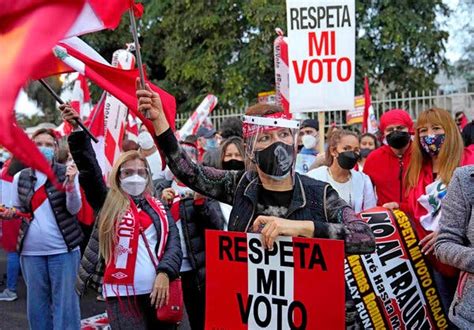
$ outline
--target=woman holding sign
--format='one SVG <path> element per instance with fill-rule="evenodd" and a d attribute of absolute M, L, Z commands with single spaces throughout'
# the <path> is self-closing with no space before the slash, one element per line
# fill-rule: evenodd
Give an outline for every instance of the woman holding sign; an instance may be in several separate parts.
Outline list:
<path fill-rule="evenodd" d="M 337 194 L 328 184 L 297 174 L 294 169 L 297 148 L 296 144 L 299 122 L 292 120 L 277 106 L 261 104 L 248 108 L 244 120 L 244 127 L 246 170 L 220 170 L 193 163 L 179 145 L 164 115 L 160 97 L 148 87 L 137 90 L 140 112 L 147 112 L 155 128 L 157 145 L 166 156 L 167 163 L 171 170 L 182 182 L 195 191 L 233 206 L 230 217 L 228 230 L 232 231 L 251 232 L 261 232 L 264 245 L 271 249 L 278 235 L 289 236 L 318 237 L 344 240 L 346 252 L 366 254 L 374 251 L 375 241 L 369 226 L 359 219 L 351 208 Z"/>

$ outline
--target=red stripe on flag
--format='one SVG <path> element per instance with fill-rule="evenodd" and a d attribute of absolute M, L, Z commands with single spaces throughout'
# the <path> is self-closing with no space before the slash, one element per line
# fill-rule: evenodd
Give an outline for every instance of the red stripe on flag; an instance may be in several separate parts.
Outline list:
<path fill-rule="evenodd" d="M 33 195 L 31 202 L 32 211 L 34 212 L 37 209 L 47 200 L 47 193 L 45 187 L 45 185 L 42 185 Z"/>

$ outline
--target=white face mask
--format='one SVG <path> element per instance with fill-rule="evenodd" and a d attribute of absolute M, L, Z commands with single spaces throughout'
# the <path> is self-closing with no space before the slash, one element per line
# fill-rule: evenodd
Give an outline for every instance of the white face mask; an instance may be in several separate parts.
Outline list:
<path fill-rule="evenodd" d="M 145 189 L 147 184 L 147 180 L 137 174 L 134 175 L 121 180 L 120 183 L 121 188 L 128 194 L 132 196 L 137 196 L 143 193 Z"/>
<path fill-rule="evenodd" d="M 138 143 L 141 149 L 148 150 L 154 147 L 154 141 L 152 136 L 149 132 L 145 131 L 142 131 L 138 136 Z"/>
<path fill-rule="evenodd" d="M 309 149 L 313 149 L 317 144 L 318 140 L 319 139 L 312 135 L 305 134 L 302 138 L 302 141 L 304 148 Z"/>

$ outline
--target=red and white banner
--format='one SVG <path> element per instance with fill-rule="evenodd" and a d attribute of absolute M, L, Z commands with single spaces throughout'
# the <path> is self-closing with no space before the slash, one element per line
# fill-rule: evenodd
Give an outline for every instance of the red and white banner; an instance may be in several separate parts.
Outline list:
<path fill-rule="evenodd" d="M 207 230 L 206 238 L 206 329 L 345 329 L 344 242 L 335 240 L 312 239 L 285 237 L 279 237 L 271 250 L 263 249 L 260 235 L 232 232 L 215 231 Z"/>
<path fill-rule="evenodd" d="M 275 78 L 276 99 L 277 103 L 283 107 L 285 113 L 289 113 L 289 82 L 288 47 L 288 39 L 284 36 L 283 31 L 279 28 L 277 28 L 276 31 L 278 35 L 274 42 L 274 56 Z"/>
<path fill-rule="evenodd" d="M 189 119 L 185 123 L 179 131 L 178 135 L 180 139 L 184 139 L 188 136 L 192 134 L 196 134 L 197 131 L 204 121 L 214 109 L 218 102 L 217 97 L 211 94 L 208 94 L 193 113 Z"/>
<path fill-rule="evenodd" d="M 98 139 L 98 143 L 92 143 L 92 146 L 95 152 L 98 163 L 101 168 L 103 174 L 105 173 L 107 168 L 104 149 L 105 150 L 104 144 L 105 126 L 104 122 L 105 120 L 105 102 L 106 92 L 103 93 L 99 101 L 93 109 L 89 117 L 84 123 L 89 129 L 94 136 Z M 108 179 L 104 174 L 104 180 Z"/>
<path fill-rule="evenodd" d="M 128 107 L 110 93 L 108 91 L 105 98 L 104 113 L 104 123 L 105 127 L 104 136 L 105 168 L 103 174 L 106 178 L 122 151 L 122 143 L 127 122 Z M 123 49 L 119 49 L 113 53 L 112 62 L 112 66 L 125 70 L 129 70 L 135 67 L 135 58 L 133 54 Z"/>
<path fill-rule="evenodd" d="M 355 60 L 355 0 L 287 0 L 287 24 L 288 36 L 290 108 L 290 112 L 309 112 L 353 109 L 354 104 Z"/>
<path fill-rule="evenodd" d="M 409 219 L 403 212 L 398 210 L 393 213 L 385 208 L 379 207 L 364 211 L 359 216 L 371 227 L 376 239 L 376 253 L 361 256 L 357 255 L 348 256 L 345 266 L 345 274 L 346 282 L 362 323 L 362 329 L 446 329 L 448 325 L 448 320 L 442 309 L 438 291 L 435 284 L 431 268 L 421 251 L 416 233 Z"/>

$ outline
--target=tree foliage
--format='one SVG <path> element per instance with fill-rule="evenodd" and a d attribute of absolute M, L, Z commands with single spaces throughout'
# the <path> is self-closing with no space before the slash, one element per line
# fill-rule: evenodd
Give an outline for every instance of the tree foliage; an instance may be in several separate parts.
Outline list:
<path fill-rule="evenodd" d="M 41 110 L 43 114 L 41 117 L 35 116 L 33 121 L 35 121 L 39 118 L 43 117 L 43 122 L 48 122 L 58 124 L 61 122 L 61 116 L 56 104 L 56 100 L 54 98 L 38 81 L 30 82 L 25 91 L 28 95 L 28 96 L 36 101 L 38 106 Z M 59 94 L 63 86 L 61 81 L 56 77 L 49 77 L 44 79 L 49 86 L 57 93 Z M 28 123 L 28 121 L 23 118 L 24 123 Z"/>
<path fill-rule="evenodd" d="M 139 29 L 143 60 L 147 67 L 148 76 L 156 83 L 176 96 L 180 111 L 189 111 L 195 108 L 207 93 L 213 93 L 218 97 L 220 106 L 228 108 L 241 108 L 247 104 L 256 102 L 258 92 L 274 90 L 273 43 L 276 36 L 274 30 L 277 26 L 286 29 L 286 16 L 285 1 L 201 0 L 144 0 L 145 14 L 139 22 Z M 434 88 L 434 76 L 446 63 L 443 43 L 449 34 L 442 30 L 436 20 L 437 14 L 448 15 L 448 10 L 441 0 L 394 1 L 380 0 L 363 1 L 357 0 L 356 5 L 357 24 L 356 65 L 356 92 L 362 92 L 363 77 L 366 73 L 371 79 L 372 84 L 380 83 L 393 90 L 420 90 Z M 83 38 L 109 60 L 115 50 L 132 41 L 128 16 L 124 15 L 121 25 L 114 31 L 105 31 L 88 35 Z"/>

